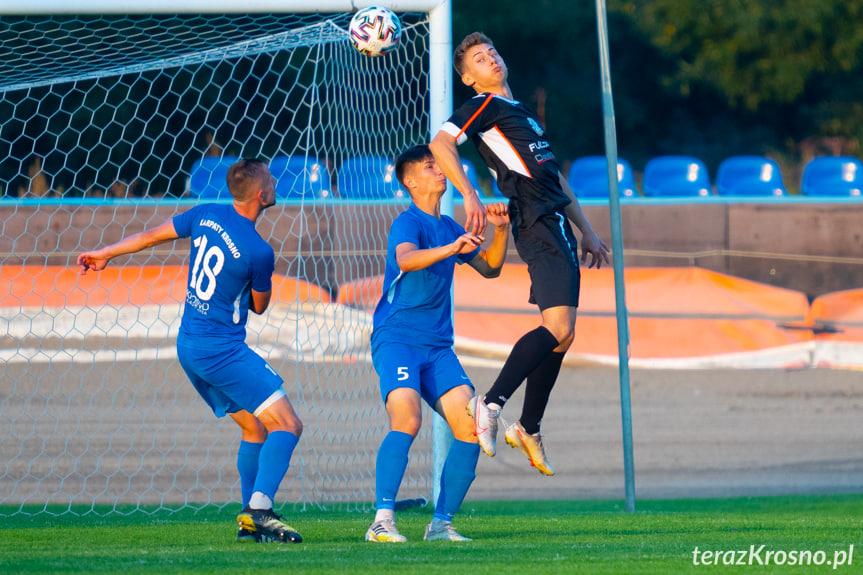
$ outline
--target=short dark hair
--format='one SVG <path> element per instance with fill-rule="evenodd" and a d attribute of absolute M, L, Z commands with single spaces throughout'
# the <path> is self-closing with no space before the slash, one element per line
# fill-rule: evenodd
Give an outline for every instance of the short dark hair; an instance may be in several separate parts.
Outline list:
<path fill-rule="evenodd" d="M 454 53 L 453 60 L 454 67 L 460 76 L 464 73 L 464 67 L 463 66 L 465 54 L 472 47 L 482 44 L 487 44 L 493 47 L 494 46 L 492 40 L 482 32 L 474 32 L 467 35 L 457 47 Z"/>
<path fill-rule="evenodd" d="M 226 181 L 229 191 L 234 199 L 242 201 L 248 199 L 249 195 L 253 194 L 267 183 L 267 179 L 269 175 L 269 170 L 266 163 L 262 160 L 255 158 L 243 158 L 230 166 L 226 176 Z"/>
<path fill-rule="evenodd" d="M 400 184 L 407 190 L 404 181 L 405 172 L 408 166 L 414 164 L 422 162 L 428 158 L 434 158 L 429 146 L 424 144 L 422 145 L 416 145 L 406 150 L 400 154 L 396 160 L 395 167 L 396 176 Z"/>

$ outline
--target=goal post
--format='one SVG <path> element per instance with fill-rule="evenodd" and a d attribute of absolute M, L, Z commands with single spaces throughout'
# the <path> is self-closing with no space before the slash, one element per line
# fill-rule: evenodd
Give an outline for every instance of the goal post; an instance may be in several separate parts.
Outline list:
<path fill-rule="evenodd" d="M 173 350 L 184 296 L 188 249 L 179 242 L 118 260 L 98 275 L 76 276 L 75 255 L 160 223 L 191 206 L 218 187 L 217 166 L 234 157 L 253 155 L 284 163 L 285 196 L 259 220 L 258 229 L 277 251 L 274 303 L 263 317 L 250 317 L 248 342 L 285 378 L 285 388 L 306 426 L 276 503 L 365 509 L 374 498 L 374 462 L 387 422 L 368 351 L 374 278 L 383 272 L 388 225 L 405 207 L 404 198 L 381 199 L 366 192 L 348 195 L 358 182 L 341 169 L 357 156 L 390 158 L 410 145 L 427 141 L 451 113 L 451 8 L 449 0 L 319 1 L 256 0 L 252 2 L 89 0 L 74 3 L 38 0 L 0 5 L 0 38 L 9 57 L 0 66 L 0 199 L 5 229 L 0 241 L 0 320 L 4 327 L 0 376 L 11 385 L 0 398 L 0 513 L 71 513 L 76 506 L 112 505 L 115 511 L 148 504 L 173 509 L 206 504 L 229 505 L 240 498 L 235 456 L 240 434 L 234 424 L 214 418 L 181 372 Z M 379 58 L 362 57 L 348 46 L 346 30 L 352 11 L 369 5 L 387 6 L 401 17 L 406 29 L 399 50 Z M 400 497 L 426 496 L 433 490 L 432 430 L 424 430 L 415 445 Z"/>

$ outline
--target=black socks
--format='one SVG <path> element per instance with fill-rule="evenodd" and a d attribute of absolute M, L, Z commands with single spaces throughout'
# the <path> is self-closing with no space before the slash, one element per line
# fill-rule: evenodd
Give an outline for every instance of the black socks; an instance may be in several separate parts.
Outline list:
<path fill-rule="evenodd" d="M 521 337 L 514 346 L 499 375 L 490 390 L 486 393 L 485 400 L 486 404 L 493 403 L 503 406 L 525 379 L 541 365 L 546 357 L 560 344 L 547 328 L 540 326 Z M 549 387 L 549 392 L 554 382 L 552 381 Z M 560 366 L 558 361 L 558 371 Z"/>
<path fill-rule="evenodd" d="M 566 352 L 552 352 L 547 355 L 536 369 L 528 376 L 522 413 L 519 420 L 527 433 L 532 434 L 539 432 L 540 423 L 549 400 L 550 393 L 557 379 Z"/>

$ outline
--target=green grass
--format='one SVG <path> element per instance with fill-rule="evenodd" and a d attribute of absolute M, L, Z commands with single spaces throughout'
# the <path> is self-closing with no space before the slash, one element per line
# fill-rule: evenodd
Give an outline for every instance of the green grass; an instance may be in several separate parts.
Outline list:
<path fill-rule="evenodd" d="M 83 515 L 11 515 L 18 507 L 0 507 L 0 574 L 54 573 L 170 573 L 291 574 L 304 573 L 471 574 L 492 573 L 509 575 L 563 573 L 605 573 L 612 574 L 697 572 L 724 573 L 809 573 L 834 571 L 830 565 L 708 566 L 693 566 L 693 550 L 747 551 L 765 544 L 762 559 L 767 551 L 823 551 L 826 561 L 854 546 L 853 562 L 835 570 L 844 573 L 863 573 L 863 495 L 755 498 L 639 501 L 636 514 L 624 513 L 621 501 L 467 502 L 455 524 L 461 533 L 474 539 L 472 543 L 422 542 L 422 531 L 430 516 L 429 508 L 399 512 L 398 525 L 410 542 L 402 545 L 373 544 L 362 541 L 372 513 L 319 511 L 287 512 L 286 519 L 305 536 L 302 545 L 236 544 L 233 506 L 225 510 L 135 512 L 130 515 L 93 513 L 90 507 L 72 508 Z"/>

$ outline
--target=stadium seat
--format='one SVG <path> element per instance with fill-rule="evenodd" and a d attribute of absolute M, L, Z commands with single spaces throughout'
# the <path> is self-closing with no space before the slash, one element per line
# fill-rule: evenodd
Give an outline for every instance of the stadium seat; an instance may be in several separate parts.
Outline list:
<path fill-rule="evenodd" d="M 194 162 L 190 171 L 189 182 L 189 192 L 191 196 L 204 199 L 231 199 L 227 186 L 226 179 L 228 168 L 240 158 L 229 156 L 208 156 Z"/>
<path fill-rule="evenodd" d="M 400 187 L 395 174 L 395 170 L 392 160 L 381 156 L 360 156 L 350 158 L 344 161 L 338 173 L 338 185 L 339 197 L 346 199 L 403 199 L 408 197 L 407 193 Z"/>
<path fill-rule="evenodd" d="M 783 196 L 787 195 L 779 165 L 774 160 L 761 156 L 735 156 L 725 159 L 719 166 L 716 177 L 717 193 L 722 196 Z"/>
<path fill-rule="evenodd" d="M 684 156 L 660 156 L 650 160 L 645 167 L 642 183 L 642 191 L 646 197 L 705 197 L 711 195 L 711 185 L 708 172 L 703 162 L 696 158 Z"/>
<path fill-rule="evenodd" d="M 304 197 L 308 199 L 325 199 L 332 196 L 329 174 L 325 165 L 310 157 L 296 155 L 274 157 L 270 163 L 270 170 L 277 182 L 276 189 L 277 198 L 292 199 L 299 199 Z"/>
<path fill-rule="evenodd" d="M 608 169 L 608 162 L 606 156 L 586 156 L 573 161 L 568 173 L 568 181 L 575 195 L 580 198 L 607 198 L 609 194 Z M 618 176 L 618 196 L 623 197 L 636 197 L 634 174 L 628 160 L 618 158 L 617 170 Z"/>
<path fill-rule="evenodd" d="M 801 183 L 801 191 L 804 196 L 834 196 L 838 197 L 851 196 L 860 196 L 863 188 L 863 163 L 855 157 L 843 156 L 821 156 L 813 159 L 805 166 Z"/>

